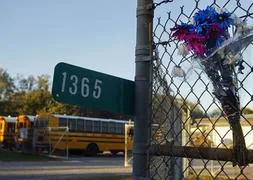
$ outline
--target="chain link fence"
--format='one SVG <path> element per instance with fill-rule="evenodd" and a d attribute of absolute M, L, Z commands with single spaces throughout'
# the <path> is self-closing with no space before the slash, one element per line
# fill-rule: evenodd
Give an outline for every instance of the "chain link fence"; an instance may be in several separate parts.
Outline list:
<path fill-rule="evenodd" d="M 200 65 L 192 54 L 182 56 L 178 55 L 181 43 L 174 38 L 171 28 L 182 22 L 190 23 L 195 13 L 209 6 L 226 9 L 229 12 L 237 15 L 241 21 L 253 26 L 253 2 L 244 0 L 228 0 L 224 1 L 208 0 L 198 0 L 178 1 L 168 0 L 166 1 L 156 2 L 152 5 L 154 10 L 153 29 L 153 70 L 151 129 L 151 137 L 149 149 L 149 175 L 151 179 L 253 179 L 251 163 L 253 162 L 252 156 L 253 142 L 253 87 L 251 83 L 253 79 L 253 44 L 251 43 L 246 46 L 240 52 L 240 60 L 233 69 L 233 80 L 240 99 L 240 121 L 247 151 L 246 156 L 248 165 L 241 166 L 236 164 L 237 159 L 233 148 L 235 145 L 235 140 L 229 118 L 220 102 L 222 102 L 214 93 L 215 85 L 205 71 L 208 68 Z M 229 30 L 232 35 L 235 35 L 236 29 L 233 25 Z"/>

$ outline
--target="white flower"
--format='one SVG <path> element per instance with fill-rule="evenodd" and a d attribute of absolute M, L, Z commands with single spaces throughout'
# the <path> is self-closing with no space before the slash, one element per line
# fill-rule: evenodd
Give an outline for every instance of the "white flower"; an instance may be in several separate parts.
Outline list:
<path fill-rule="evenodd" d="M 172 70 L 172 75 L 171 73 L 172 77 L 185 77 L 186 74 L 185 73 L 183 69 L 179 66 L 175 66 Z"/>
<path fill-rule="evenodd" d="M 179 44 L 178 50 L 178 54 L 184 57 L 188 55 L 189 53 L 189 52 L 185 44 L 181 44 L 180 46 Z"/>

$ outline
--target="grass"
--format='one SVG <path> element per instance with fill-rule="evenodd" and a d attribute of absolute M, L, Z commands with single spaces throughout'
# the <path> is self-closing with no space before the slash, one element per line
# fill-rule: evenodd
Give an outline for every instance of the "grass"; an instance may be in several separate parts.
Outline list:
<path fill-rule="evenodd" d="M 38 155 L 30 154 L 26 154 L 19 152 L 6 151 L 0 150 L 0 161 L 6 161 L 4 162 L 13 161 L 45 161 L 52 160 L 52 158 L 42 156 Z"/>

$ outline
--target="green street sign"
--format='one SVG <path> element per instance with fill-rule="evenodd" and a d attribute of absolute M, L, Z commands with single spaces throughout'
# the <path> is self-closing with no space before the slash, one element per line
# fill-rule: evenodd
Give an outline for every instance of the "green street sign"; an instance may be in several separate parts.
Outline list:
<path fill-rule="evenodd" d="M 134 82 L 132 81 L 105 74 L 76 66 L 60 62 L 62 63 L 57 64 L 54 70 L 54 74 L 52 92 L 53 98 L 57 101 L 69 104 L 76 105 L 86 108 L 94 109 L 122 114 L 129 115 L 134 115 Z"/>

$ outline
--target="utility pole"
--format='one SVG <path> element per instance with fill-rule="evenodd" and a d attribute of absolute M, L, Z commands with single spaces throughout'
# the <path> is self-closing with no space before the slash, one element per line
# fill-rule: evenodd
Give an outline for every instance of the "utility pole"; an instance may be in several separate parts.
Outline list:
<path fill-rule="evenodd" d="M 152 36 L 153 28 L 153 0 L 137 0 L 137 29 L 136 40 L 135 63 L 135 108 L 134 131 L 134 137 L 133 160 L 133 180 L 148 179 L 149 175 L 148 150 L 150 134 L 150 122 L 151 112 L 152 80 L 152 67 L 153 51 L 152 46 L 153 40 Z"/>

